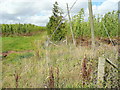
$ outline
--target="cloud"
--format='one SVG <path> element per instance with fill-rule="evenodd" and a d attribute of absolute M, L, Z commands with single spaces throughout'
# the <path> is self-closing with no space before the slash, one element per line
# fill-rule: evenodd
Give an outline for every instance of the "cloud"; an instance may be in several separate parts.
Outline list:
<path fill-rule="evenodd" d="M 102 14 L 102 15 L 108 12 L 110 12 L 114 10 L 118 10 L 118 1 L 120 0 L 107 0 L 103 2 L 100 6 L 95 6 L 94 4 L 93 8 L 94 14 Z"/>
<path fill-rule="evenodd" d="M 100 4 L 102 5 L 98 5 L 96 4 L 95 6 L 95 3 L 92 7 L 94 16 L 95 15 L 99 15 L 97 14 L 102 15 L 103 15 L 108 12 L 110 12 L 114 10 L 118 10 L 118 4 L 119 0 L 105 0 Z M 85 20 L 87 20 L 89 15 L 89 12 L 88 7 L 85 12 Z M 92 0 L 96 3 L 99 3 L 95 0 Z M 101 1 L 103 0 L 100 0 Z M 98 1 L 99 1 L 99 0 L 98 0 Z"/>
<path fill-rule="evenodd" d="M 70 8 L 72 5 L 74 1 L 75 3 L 75 0 L 5 0 L 0 2 L 0 6 L 3 8 L 0 8 L 0 21 L 1 19 L 0 23 L 19 23 L 17 22 L 24 23 L 30 23 L 38 25 L 46 25 L 46 24 L 49 20 L 49 18 L 52 14 L 52 8 L 55 1 L 58 1 L 59 5 L 63 10 L 63 11 L 65 14 L 67 13 L 66 8 L 66 3 L 68 3 Z M 120 0 L 91 0 L 94 2 L 104 2 L 100 5 L 95 5 L 94 3 L 93 8 L 94 15 L 95 14 L 103 14 L 109 11 L 116 10 L 117 10 L 118 6 L 117 8 L 117 2 Z M 86 13 L 86 18 L 85 16 L 86 20 L 88 16 L 88 3 L 87 1 L 89 0 L 77 0 L 77 2 L 71 11 L 71 14 L 72 16 L 78 13 L 78 10 L 79 12 L 81 8 L 85 8 L 84 9 Z"/>
<path fill-rule="evenodd" d="M 31 22 L 33 24 L 45 26 L 47 24 L 45 23 L 49 21 L 49 18 L 47 18 L 51 16 L 47 15 L 49 16 L 44 15 L 46 16 L 39 16 L 36 15 L 26 18 L 25 23 L 30 23 Z"/>

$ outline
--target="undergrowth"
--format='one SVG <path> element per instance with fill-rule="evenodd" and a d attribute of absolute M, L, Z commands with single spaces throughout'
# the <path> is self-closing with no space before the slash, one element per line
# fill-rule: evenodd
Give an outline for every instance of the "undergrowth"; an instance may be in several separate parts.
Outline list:
<path fill-rule="evenodd" d="M 17 87 L 22 88 L 51 88 L 49 87 L 56 88 L 95 88 L 97 87 L 96 82 L 97 84 L 97 73 L 98 57 L 101 57 L 104 53 L 105 57 L 109 57 L 113 60 L 117 57 L 117 53 L 111 45 L 107 45 L 101 44 L 101 46 L 96 47 L 94 52 L 92 52 L 91 47 L 86 47 L 82 46 L 75 47 L 75 46 L 71 44 L 72 45 L 59 44 L 58 46 L 50 45 L 48 46 L 50 47 L 46 47 L 44 42 L 39 41 L 41 40 L 36 40 L 34 43 L 35 48 L 33 53 L 27 53 L 23 55 L 19 55 L 17 56 L 14 54 L 11 55 L 6 58 L 6 59 L 7 60 L 3 59 L 3 88 L 13 88 Z M 87 72 L 91 72 L 90 73 L 88 77 L 89 77 L 89 79 L 85 79 L 83 76 L 84 70 L 81 69 L 86 68 Z M 82 65 L 85 57 L 86 56 L 87 63 L 86 61 L 85 63 L 85 67 Z M 91 66 L 91 70 L 89 71 L 89 66 Z M 116 63 L 117 61 L 112 61 Z M 39 54 L 37 53 L 38 51 L 39 53 Z"/>

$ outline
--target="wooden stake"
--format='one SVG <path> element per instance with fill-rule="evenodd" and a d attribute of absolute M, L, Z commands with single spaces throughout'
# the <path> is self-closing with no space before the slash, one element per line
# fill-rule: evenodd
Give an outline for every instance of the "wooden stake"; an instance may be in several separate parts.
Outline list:
<path fill-rule="evenodd" d="M 69 9 L 68 4 L 67 2 L 67 7 L 68 15 L 70 26 L 71 33 L 72 35 L 73 43 L 76 47 L 76 43 L 73 32 L 72 27 L 71 19 Z"/>
<path fill-rule="evenodd" d="M 94 50 L 95 49 L 95 45 L 94 32 L 94 22 L 93 18 L 92 5 L 92 1 L 90 0 L 88 0 L 88 4 L 89 12 L 90 21 L 91 31 L 92 43 L 92 49 Z"/>
<path fill-rule="evenodd" d="M 105 71 L 105 58 L 101 57 L 99 57 L 98 68 L 98 73 L 97 84 L 98 88 L 103 88 L 103 84 Z"/>

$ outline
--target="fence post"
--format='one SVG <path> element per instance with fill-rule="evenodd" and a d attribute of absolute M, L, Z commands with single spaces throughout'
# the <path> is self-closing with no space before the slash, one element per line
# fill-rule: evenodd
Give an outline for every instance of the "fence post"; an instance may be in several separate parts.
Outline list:
<path fill-rule="evenodd" d="M 105 71 L 105 58 L 101 57 L 99 57 L 98 68 L 98 73 L 97 82 L 97 86 L 98 88 L 102 88 L 103 86 L 104 77 Z"/>

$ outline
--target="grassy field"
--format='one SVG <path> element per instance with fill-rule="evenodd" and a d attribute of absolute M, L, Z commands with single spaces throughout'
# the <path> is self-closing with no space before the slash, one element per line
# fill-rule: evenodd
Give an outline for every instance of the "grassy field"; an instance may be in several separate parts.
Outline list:
<path fill-rule="evenodd" d="M 37 40 L 42 40 L 42 38 L 40 38 L 46 34 L 46 32 L 41 32 L 43 33 L 39 32 L 38 34 L 31 36 L 20 36 L 16 37 L 18 36 L 14 37 L 2 37 L 2 52 L 11 51 L 20 51 L 29 50 L 33 50 L 34 48 L 34 41 Z"/>
<path fill-rule="evenodd" d="M 17 87 L 22 88 L 43 88 L 53 86 L 56 88 L 60 87 L 61 88 L 87 88 L 87 87 L 91 88 L 95 88 L 98 86 L 96 85 L 97 79 L 97 70 L 98 58 L 102 56 L 104 53 L 105 57 L 109 57 L 113 62 L 117 64 L 117 56 L 118 58 L 117 46 L 113 46 L 101 43 L 100 46 L 96 46 L 94 53 L 93 51 L 92 51 L 90 46 L 78 46 L 76 47 L 72 44 L 67 45 L 64 43 L 58 44 L 58 46 L 55 46 L 51 44 L 50 43 L 49 47 L 46 47 L 45 42 L 46 38 L 45 36 L 46 32 L 43 32 L 43 33 L 35 35 L 36 36 L 22 37 L 4 37 L 2 38 L 3 46 L 3 52 L 10 51 L 20 51 L 33 50 L 30 52 L 16 53 L 12 53 L 7 56 L 8 57 L 3 57 L 2 61 L 3 65 L 2 64 L 3 73 L 2 77 L 3 81 L 3 88 L 13 88 Z M 87 69 L 91 69 L 89 75 L 87 76 L 91 78 L 90 79 L 86 81 L 84 81 L 84 77 L 81 75 L 83 74 L 82 70 L 83 66 L 82 65 L 85 58 L 87 59 L 86 66 L 87 64 Z M 109 80 L 105 82 L 109 83 L 104 86 L 106 87 L 110 87 L 111 83 L 111 81 Z M 113 72 L 118 72 L 114 70 L 113 69 L 112 75 L 111 73 L 109 74 L 114 76 L 117 74 L 113 74 Z M 117 82 L 115 82 L 114 86 L 114 88 L 117 84 Z M 114 77 L 115 81 L 117 77 Z M 85 82 L 85 85 L 82 84 Z"/>

